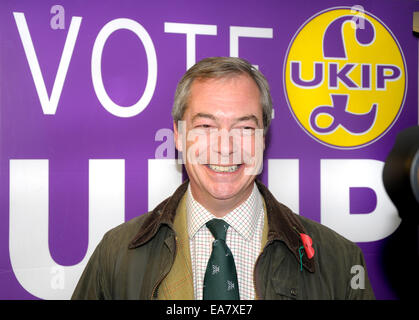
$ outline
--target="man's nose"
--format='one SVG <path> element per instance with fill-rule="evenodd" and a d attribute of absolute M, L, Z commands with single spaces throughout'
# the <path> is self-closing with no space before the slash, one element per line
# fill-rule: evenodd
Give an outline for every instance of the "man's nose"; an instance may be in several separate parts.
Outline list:
<path fill-rule="evenodd" d="M 229 156 L 230 155 L 235 152 L 236 147 L 235 144 L 234 138 L 230 133 L 229 131 L 225 129 L 220 129 L 214 136 L 211 140 L 212 140 L 211 146 L 213 151 L 218 153 L 223 157 Z"/>
<path fill-rule="evenodd" d="M 241 162 L 241 154 L 240 149 L 241 143 L 233 129 L 230 133 L 227 129 L 222 129 L 217 131 L 212 138 L 211 149 L 211 154 L 210 158 L 211 162 L 221 164 L 235 164 Z"/>

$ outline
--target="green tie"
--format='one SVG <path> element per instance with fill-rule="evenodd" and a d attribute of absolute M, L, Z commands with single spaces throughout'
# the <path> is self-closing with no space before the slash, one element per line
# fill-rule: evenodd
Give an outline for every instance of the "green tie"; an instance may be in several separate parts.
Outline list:
<path fill-rule="evenodd" d="M 229 224 L 220 219 L 214 219 L 206 223 L 206 225 L 214 237 L 215 239 L 212 246 L 212 252 L 208 262 L 204 280 L 203 297 L 204 300 L 239 300 L 239 292 L 236 269 L 234 259 L 231 252 L 226 243 L 226 235 Z"/>

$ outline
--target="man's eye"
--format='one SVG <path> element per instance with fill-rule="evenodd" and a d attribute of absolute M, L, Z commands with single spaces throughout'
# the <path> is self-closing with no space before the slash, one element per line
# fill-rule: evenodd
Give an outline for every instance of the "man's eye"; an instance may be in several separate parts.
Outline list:
<path fill-rule="evenodd" d="M 198 125 L 194 126 L 193 130 L 196 134 L 207 135 L 209 134 L 212 128 L 212 126 L 207 124 L 200 124 L 202 125 Z"/>
<path fill-rule="evenodd" d="M 255 132 L 255 128 L 253 127 L 247 127 L 247 126 L 242 128 L 242 135 L 245 136 L 252 136 Z"/>

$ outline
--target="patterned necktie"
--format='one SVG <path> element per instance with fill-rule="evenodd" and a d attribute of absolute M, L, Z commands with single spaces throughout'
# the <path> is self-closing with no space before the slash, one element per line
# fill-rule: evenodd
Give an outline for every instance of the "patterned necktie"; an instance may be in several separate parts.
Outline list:
<path fill-rule="evenodd" d="M 239 300 L 239 290 L 236 269 L 234 259 L 231 252 L 226 243 L 226 235 L 229 224 L 220 219 L 214 219 L 206 223 L 206 225 L 216 240 L 213 241 L 211 257 L 209 259 L 204 279 L 203 300 Z"/>

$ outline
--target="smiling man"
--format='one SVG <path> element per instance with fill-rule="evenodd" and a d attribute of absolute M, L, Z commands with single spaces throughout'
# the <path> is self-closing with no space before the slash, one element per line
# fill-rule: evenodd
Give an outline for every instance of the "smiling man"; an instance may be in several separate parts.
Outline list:
<path fill-rule="evenodd" d="M 190 180 L 191 191 L 197 201 L 210 211 L 215 216 L 222 217 L 242 203 L 248 198 L 253 188 L 255 176 L 250 174 L 249 166 L 255 166 L 244 162 L 245 158 L 255 157 L 255 143 L 263 143 L 263 139 L 255 142 L 257 130 L 263 131 L 263 113 L 260 104 L 260 95 L 258 87 L 254 80 L 248 75 L 242 74 L 221 78 L 209 79 L 201 78 L 194 81 L 190 88 L 190 94 L 184 108 L 177 114 L 178 110 L 174 109 L 175 120 L 184 121 L 184 130 L 183 135 L 197 137 L 198 139 L 187 138 L 186 151 L 194 147 L 196 154 L 187 153 L 185 164 Z M 177 150 L 183 151 L 182 141 L 175 121 L 174 128 Z M 203 155 L 207 155 L 204 159 L 200 159 Z"/>
<path fill-rule="evenodd" d="M 275 199 L 269 191 L 256 177 L 261 172 L 266 133 L 271 122 L 272 104 L 268 84 L 264 76 L 247 61 L 237 58 L 216 57 L 204 59 L 188 70 L 178 84 L 172 112 L 176 146 L 181 153 L 189 179 L 178 188 L 175 193 L 150 212 L 133 219 L 108 232 L 95 250 L 73 294 L 73 299 L 263 299 L 374 299 L 361 250 L 354 244 L 326 227 L 296 214 Z"/>

